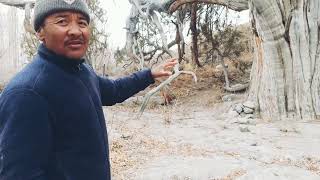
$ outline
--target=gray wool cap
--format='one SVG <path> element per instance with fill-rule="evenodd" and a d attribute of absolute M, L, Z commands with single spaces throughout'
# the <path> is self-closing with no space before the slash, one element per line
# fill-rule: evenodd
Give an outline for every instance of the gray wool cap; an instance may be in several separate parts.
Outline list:
<path fill-rule="evenodd" d="M 44 21 L 46 17 L 52 14 L 63 11 L 73 11 L 81 13 L 87 18 L 88 22 L 90 22 L 90 15 L 88 7 L 84 0 L 36 0 L 34 11 L 34 28 L 37 32 Z"/>

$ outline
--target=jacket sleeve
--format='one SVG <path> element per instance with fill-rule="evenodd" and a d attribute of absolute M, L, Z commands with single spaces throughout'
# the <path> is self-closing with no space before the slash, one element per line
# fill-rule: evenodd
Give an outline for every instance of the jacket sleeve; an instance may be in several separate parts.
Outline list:
<path fill-rule="evenodd" d="M 0 100 L 0 180 L 47 180 L 45 169 L 48 163 L 49 154 L 51 147 L 51 130 L 49 120 L 49 110 L 48 105 L 44 99 L 31 90 L 18 90 L 1 95 Z"/>
<path fill-rule="evenodd" d="M 108 106 L 123 102 L 124 101 L 135 94 L 142 90 L 143 90 L 151 84 L 155 82 L 151 74 L 151 70 L 150 69 L 146 69 L 132 74 L 132 75 L 114 80 L 99 77 L 99 81 L 101 97 L 103 106 Z"/>

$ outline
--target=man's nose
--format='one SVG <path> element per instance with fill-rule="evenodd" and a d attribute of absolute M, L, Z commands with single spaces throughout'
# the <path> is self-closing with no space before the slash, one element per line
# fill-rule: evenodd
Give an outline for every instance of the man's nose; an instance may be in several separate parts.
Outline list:
<path fill-rule="evenodd" d="M 71 36 L 80 36 L 82 34 L 81 27 L 77 24 L 79 23 L 73 22 L 71 24 L 70 22 L 68 34 Z"/>

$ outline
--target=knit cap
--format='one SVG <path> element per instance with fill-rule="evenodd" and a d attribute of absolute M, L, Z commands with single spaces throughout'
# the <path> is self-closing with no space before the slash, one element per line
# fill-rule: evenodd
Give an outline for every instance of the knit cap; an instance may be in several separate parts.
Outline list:
<path fill-rule="evenodd" d="M 78 12 L 82 14 L 87 18 L 88 22 L 90 22 L 90 15 L 88 7 L 84 0 L 36 0 L 34 11 L 34 28 L 36 32 L 40 29 L 40 27 L 47 16 L 48 16 L 55 13 L 63 11 L 73 11 Z"/>

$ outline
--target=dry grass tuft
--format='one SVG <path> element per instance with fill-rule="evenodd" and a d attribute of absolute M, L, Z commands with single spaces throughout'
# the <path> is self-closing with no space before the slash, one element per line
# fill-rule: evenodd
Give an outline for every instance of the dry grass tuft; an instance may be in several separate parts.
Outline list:
<path fill-rule="evenodd" d="M 239 170 L 232 171 L 228 176 L 221 179 L 218 180 L 234 180 L 246 174 L 247 172 L 247 171 L 243 169 L 239 169 Z"/>

